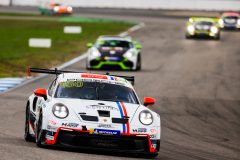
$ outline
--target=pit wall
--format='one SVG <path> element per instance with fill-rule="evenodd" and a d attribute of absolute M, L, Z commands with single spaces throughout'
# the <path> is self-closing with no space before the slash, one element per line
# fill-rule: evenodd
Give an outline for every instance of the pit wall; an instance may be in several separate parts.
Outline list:
<path fill-rule="evenodd" d="M 124 8 L 145 9 L 153 9 L 186 10 L 208 10 L 215 11 L 213 10 L 220 11 L 240 11 L 240 0 L 55 0 L 58 2 L 62 4 L 70 5 L 74 7 L 78 7 L 105 8 Z M 43 3 L 50 0 L 12 0 L 12 4 L 18 6 L 38 6 L 42 3 Z M 11 0 L 0 0 L 0 5 L 9 5 L 10 1 Z"/>

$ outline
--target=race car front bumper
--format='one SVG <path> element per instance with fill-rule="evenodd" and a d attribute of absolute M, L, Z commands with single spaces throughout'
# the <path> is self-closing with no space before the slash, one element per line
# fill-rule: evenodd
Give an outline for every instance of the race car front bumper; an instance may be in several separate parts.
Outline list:
<path fill-rule="evenodd" d="M 53 134 L 54 138 L 50 140 L 45 139 L 45 134 L 43 134 L 42 139 L 42 145 L 51 145 L 63 147 L 74 148 L 93 150 L 102 150 L 116 152 L 136 153 L 147 154 L 156 154 L 159 152 L 160 146 L 160 140 L 155 139 L 157 140 L 150 139 L 149 135 L 143 136 L 139 136 L 136 134 L 131 134 L 123 133 L 119 136 L 94 135 L 90 134 L 89 135 L 89 130 L 85 131 L 81 130 L 62 130 L 60 127 L 57 132 Z M 49 131 L 43 131 L 43 133 L 46 132 L 46 133 Z"/>
<path fill-rule="evenodd" d="M 95 59 L 94 59 L 90 61 L 90 65 L 92 69 L 114 69 L 131 70 L 133 68 L 134 64 L 133 62 L 127 59 L 126 58 L 121 61 L 104 61 L 100 60 L 97 58 Z"/>
<path fill-rule="evenodd" d="M 215 33 L 209 32 L 211 31 L 200 30 L 196 30 L 193 32 L 188 32 L 189 35 L 192 36 L 207 37 L 211 37 L 215 38 L 219 33 L 220 32 Z"/>
<path fill-rule="evenodd" d="M 236 23 L 237 24 L 231 24 L 223 23 L 225 24 L 221 24 L 220 27 L 220 28 L 225 29 L 240 29 L 240 25 Z"/>

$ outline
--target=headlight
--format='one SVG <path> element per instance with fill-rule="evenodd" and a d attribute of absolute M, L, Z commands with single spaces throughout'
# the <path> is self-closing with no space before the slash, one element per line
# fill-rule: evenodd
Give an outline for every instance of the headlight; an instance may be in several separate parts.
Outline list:
<path fill-rule="evenodd" d="M 127 52 L 126 54 L 126 58 L 127 57 L 129 58 L 133 56 L 133 53 L 129 52 Z"/>
<path fill-rule="evenodd" d="M 194 32 L 194 30 L 195 30 L 193 26 L 188 26 L 188 31 L 190 32 Z"/>
<path fill-rule="evenodd" d="M 222 19 L 219 19 L 218 22 L 219 24 L 223 24 L 224 23 Z"/>
<path fill-rule="evenodd" d="M 58 5 L 57 7 L 56 5 L 54 8 L 55 11 L 58 11 L 59 9 Z"/>
<path fill-rule="evenodd" d="M 68 6 L 70 7 L 67 7 L 68 12 L 69 11 L 72 11 L 72 7 Z"/>
<path fill-rule="evenodd" d="M 101 55 L 100 54 L 98 51 L 94 50 L 94 52 L 93 50 L 91 54 L 96 57 Z"/>
<path fill-rule="evenodd" d="M 218 30 L 217 27 L 211 27 L 211 32 L 213 33 L 217 33 Z"/>
<path fill-rule="evenodd" d="M 152 115 L 149 111 L 145 110 L 141 112 L 140 111 L 139 118 L 140 122 L 145 125 L 149 125 L 152 124 L 153 120 L 153 116 Z"/>
<path fill-rule="evenodd" d="M 239 26 L 240 24 L 240 20 L 239 18 L 237 22 L 238 24 Z"/>
<path fill-rule="evenodd" d="M 192 24 L 193 20 L 192 18 L 191 18 L 189 18 L 189 22 L 191 22 Z"/>
<path fill-rule="evenodd" d="M 60 103 L 58 103 L 54 105 L 52 110 L 54 115 L 59 118 L 66 118 L 67 117 L 69 112 L 67 107 L 64 105 Z"/>

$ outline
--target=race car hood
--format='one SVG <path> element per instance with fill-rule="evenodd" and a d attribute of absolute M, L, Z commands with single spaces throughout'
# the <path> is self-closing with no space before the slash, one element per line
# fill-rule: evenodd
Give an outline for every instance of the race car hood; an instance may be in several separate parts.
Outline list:
<path fill-rule="evenodd" d="M 68 99 L 58 98 L 58 102 L 62 103 L 68 107 L 70 113 L 71 111 L 76 113 L 76 115 L 80 115 L 82 121 L 86 123 L 88 122 L 92 122 L 93 121 L 88 121 L 83 119 L 82 115 L 86 117 L 87 116 L 93 116 L 98 117 L 98 118 L 100 122 L 104 120 L 104 119 L 111 123 L 113 117 L 114 118 L 128 118 L 130 123 L 139 105 L 140 104 L 135 104 L 119 102 L 102 101 L 96 100 L 90 100 L 72 99 Z"/>

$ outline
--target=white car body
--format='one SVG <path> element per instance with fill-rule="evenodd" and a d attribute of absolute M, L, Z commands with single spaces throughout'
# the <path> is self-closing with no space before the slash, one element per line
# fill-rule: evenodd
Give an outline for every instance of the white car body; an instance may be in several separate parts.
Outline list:
<path fill-rule="evenodd" d="M 96 100 L 92 100 L 68 98 L 55 98 L 54 96 L 58 85 L 68 81 L 81 81 L 83 82 L 88 81 L 113 84 L 128 87 L 135 92 L 130 82 L 122 78 L 105 75 L 98 75 L 82 73 L 64 73 L 57 76 L 53 83 L 47 91 L 47 100 L 40 96 L 33 94 L 29 97 L 27 105 L 30 109 L 29 133 L 32 137 L 36 137 L 39 117 L 42 115 L 42 128 L 43 133 L 41 141 L 41 145 L 45 145 L 72 146 L 78 148 L 84 148 L 84 146 L 78 146 L 72 145 L 67 142 L 61 143 L 58 137 L 59 133 L 64 132 L 79 133 L 92 133 L 93 136 L 97 131 L 100 137 L 120 138 L 123 136 L 136 137 L 145 139 L 145 147 L 148 148 L 144 150 L 138 149 L 127 150 L 117 148 L 113 151 L 129 152 L 136 153 L 140 152 L 150 154 L 158 154 L 160 145 L 161 130 L 160 121 L 160 116 L 143 105 L 141 105 L 138 99 L 139 104 L 135 104 L 122 102 L 116 102 Z M 64 104 L 68 109 L 68 116 L 65 118 L 59 118 L 54 115 L 53 110 L 53 106 L 58 103 Z M 143 111 L 147 111 L 151 113 L 153 117 L 153 122 L 149 125 L 145 125 L 139 121 L 139 114 Z M 124 119 L 124 116 L 128 117 L 128 123 L 124 124 L 112 122 L 112 118 Z M 88 115 L 98 117 L 98 121 L 88 121 L 83 119 L 83 117 Z M 104 147 L 99 143 L 96 148 L 100 149 L 107 150 L 115 147 Z M 100 111 L 109 111 L 110 115 L 108 116 L 100 116 Z M 115 136 L 107 135 L 103 135 L 108 131 L 113 132 L 120 135 Z M 113 145 L 108 143 L 104 145 Z M 91 150 L 95 148 L 91 146 Z M 87 137 L 92 135 L 88 134 Z M 100 130 L 102 134 L 100 134 Z"/>

